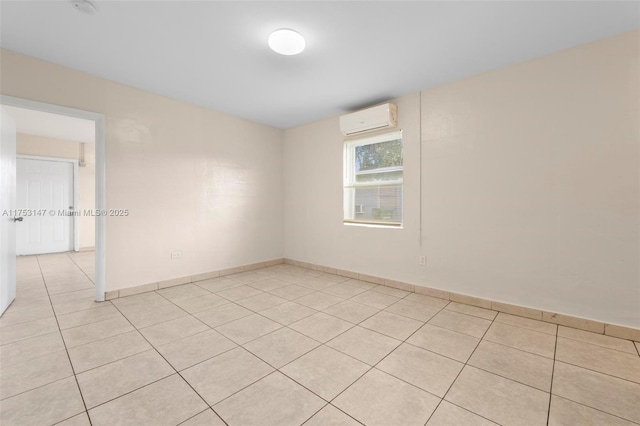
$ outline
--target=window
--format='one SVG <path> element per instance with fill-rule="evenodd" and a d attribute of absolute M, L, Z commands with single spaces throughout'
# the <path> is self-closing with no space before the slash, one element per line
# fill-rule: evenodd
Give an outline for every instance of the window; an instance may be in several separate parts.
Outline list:
<path fill-rule="evenodd" d="M 374 224 L 392 226 L 402 226 L 402 190 L 403 182 L 402 131 L 380 135 L 346 142 L 344 156 L 344 223 Z"/>

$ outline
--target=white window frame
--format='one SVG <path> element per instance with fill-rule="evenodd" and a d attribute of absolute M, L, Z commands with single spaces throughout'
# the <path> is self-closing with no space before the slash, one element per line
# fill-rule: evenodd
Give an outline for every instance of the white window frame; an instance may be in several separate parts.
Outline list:
<path fill-rule="evenodd" d="M 404 152 L 404 142 L 402 138 L 402 130 L 365 137 L 345 141 L 344 147 L 343 180 L 343 223 L 346 225 L 372 225 L 386 227 L 402 227 L 402 222 L 392 222 L 365 220 L 357 220 L 355 217 L 355 202 L 354 198 L 355 191 L 345 191 L 345 189 L 351 189 L 367 187 L 395 186 L 399 185 L 403 188 L 403 178 L 385 181 L 363 182 L 357 182 L 355 177 L 359 174 L 371 174 L 371 171 L 361 172 L 355 172 L 355 149 L 360 146 L 368 145 L 397 140 L 401 140 L 403 144 L 402 147 Z M 404 165 L 377 169 L 374 173 L 381 173 L 402 170 L 404 176 Z M 404 220 L 404 212 L 402 220 Z"/>

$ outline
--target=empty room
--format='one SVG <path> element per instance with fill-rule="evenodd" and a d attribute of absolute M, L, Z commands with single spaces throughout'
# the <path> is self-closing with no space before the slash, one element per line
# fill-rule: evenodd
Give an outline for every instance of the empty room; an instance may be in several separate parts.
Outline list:
<path fill-rule="evenodd" d="M 640 425 L 640 1 L 212 1 L 0 0 L 0 422 L 1 426 L 78 425 L 381 426 L 552 425 Z"/>

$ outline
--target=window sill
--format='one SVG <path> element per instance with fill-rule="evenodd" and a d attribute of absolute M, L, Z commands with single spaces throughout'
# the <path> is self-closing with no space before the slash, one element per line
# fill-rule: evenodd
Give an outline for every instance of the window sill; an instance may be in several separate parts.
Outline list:
<path fill-rule="evenodd" d="M 370 222 L 348 221 L 344 220 L 343 223 L 346 226 L 366 227 L 371 228 L 397 229 L 403 229 L 402 223 L 382 223 Z"/>

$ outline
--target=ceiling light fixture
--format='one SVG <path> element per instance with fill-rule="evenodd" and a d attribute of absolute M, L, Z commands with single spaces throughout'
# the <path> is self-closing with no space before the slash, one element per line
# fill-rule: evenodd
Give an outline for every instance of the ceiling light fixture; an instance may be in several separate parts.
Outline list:
<path fill-rule="evenodd" d="M 72 6 L 78 11 L 84 14 L 91 15 L 95 14 L 96 10 L 96 8 L 90 1 L 86 0 L 74 0 L 72 1 L 71 2 Z"/>
<path fill-rule="evenodd" d="M 302 52 L 305 47 L 305 39 L 301 34 L 291 29 L 279 29 L 271 33 L 268 40 L 269 47 L 276 52 L 280 54 L 289 56 L 292 55 L 296 55 Z"/>

